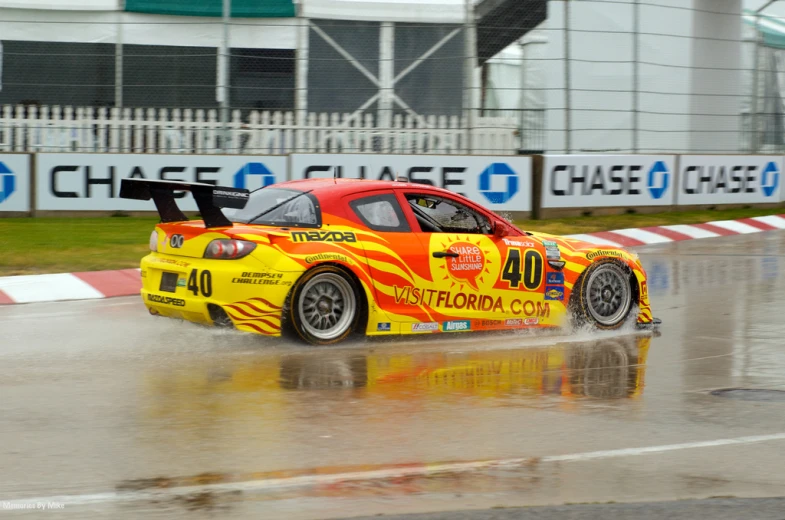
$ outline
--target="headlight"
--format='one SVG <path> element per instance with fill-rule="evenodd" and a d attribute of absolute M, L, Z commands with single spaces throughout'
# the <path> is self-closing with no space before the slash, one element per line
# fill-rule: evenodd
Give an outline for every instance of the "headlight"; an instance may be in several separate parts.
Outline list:
<path fill-rule="evenodd" d="M 215 259 L 238 259 L 246 256 L 252 252 L 256 247 L 256 243 L 241 240 L 219 239 L 211 242 L 206 249 L 204 254 L 204 258 Z"/>
<path fill-rule="evenodd" d="M 150 251 L 155 252 L 157 252 L 158 242 L 158 235 L 157 231 L 154 230 L 150 235 L 149 244 Z"/>

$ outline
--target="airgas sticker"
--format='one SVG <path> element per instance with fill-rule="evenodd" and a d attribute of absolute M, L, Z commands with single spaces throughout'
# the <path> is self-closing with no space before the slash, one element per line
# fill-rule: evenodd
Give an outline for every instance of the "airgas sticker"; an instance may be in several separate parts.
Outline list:
<path fill-rule="evenodd" d="M 470 321 L 466 320 L 462 320 L 458 321 L 452 321 L 444 322 L 442 330 L 445 332 L 467 331 L 471 330 L 471 325 Z"/>

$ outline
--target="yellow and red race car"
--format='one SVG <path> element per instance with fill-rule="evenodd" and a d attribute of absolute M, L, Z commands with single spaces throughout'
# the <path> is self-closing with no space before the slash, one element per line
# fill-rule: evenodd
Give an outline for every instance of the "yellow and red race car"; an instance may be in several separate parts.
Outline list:
<path fill-rule="evenodd" d="M 120 197 L 154 201 L 162 220 L 150 237 L 151 253 L 142 260 L 143 300 L 151 313 L 272 336 L 290 330 L 307 342 L 321 345 L 339 342 L 355 332 L 371 336 L 561 327 L 571 321 L 601 329 L 617 329 L 637 314 L 637 326 L 655 326 L 649 303 L 646 276 L 637 256 L 622 249 L 544 234 L 521 231 L 500 217 L 459 194 L 428 185 L 405 182 L 334 179 L 312 179 L 275 184 L 254 191 L 203 184 L 127 179 L 122 182 Z M 176 205 L 175 192 L 192 191 L 203 220 L 189 220 Z"/>

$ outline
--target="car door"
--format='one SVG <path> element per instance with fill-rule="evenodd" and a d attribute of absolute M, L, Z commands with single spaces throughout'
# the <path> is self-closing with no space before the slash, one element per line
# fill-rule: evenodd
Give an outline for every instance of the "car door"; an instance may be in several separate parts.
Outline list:
<path fill-rule="evenodd" d="M 463 330 L 515 328 L 539 324 L 539 315 L 544 314 L 545 266 L 548 253 L 540 241 L 519 233 L 493 216 L 455 197 L 412 189 L 403 191 L 407 209 L 411 211 L 416 221 L 415 235 L 428 252 L 431 285 L 425 292 L 425 303 L 440 314 L 440 330 L 447 332 Z"/>
<path fill-rule="evenodd" d="M 428 274 L 427 252 L 420 241 L 412 236 L 414 220 L 404 212 L 400 200 L 392 190 L 375 190 L 345 197 L 348 208 L 348 216 L 357 223 L 368 228 L 369 232 L 360 234 L 367 261 L 377 303 L 395 323 L 403 323 L 400 333 L 411 332 L 412 326 L 408 323 L 434 322 L 433 312 L 420 302 L 420 288 L 425 287 Z"/>

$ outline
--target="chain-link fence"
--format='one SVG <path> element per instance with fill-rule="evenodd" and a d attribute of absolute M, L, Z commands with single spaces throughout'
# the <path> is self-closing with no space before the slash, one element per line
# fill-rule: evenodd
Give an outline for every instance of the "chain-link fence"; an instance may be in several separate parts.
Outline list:
<path fill-rule="evenodd" d="M 316 152 L 492 154 L 540 153 L 779 152 L 785 150 L 783 98 L 785 94 L 785 22 L 771 12 L 773 1 L 759 9 L 747 11 L 740 0 L 470 0 L 442 23 L 420 22 L 411 3 L 411 21 L 364 21 L 299 17 L 279 19 L 229 19 L 227 28 L 220 18 L 130 17 L 125 13 L 38 20 L 35 10 L 0 23 L 3 30 L 0 96 L 0 150 L 169 153 L 265 153 Z M 220 58 L 227 35 L 229 62 Z M 225 106 L 219 101 L 224 85 L 229 93 Z"/>

